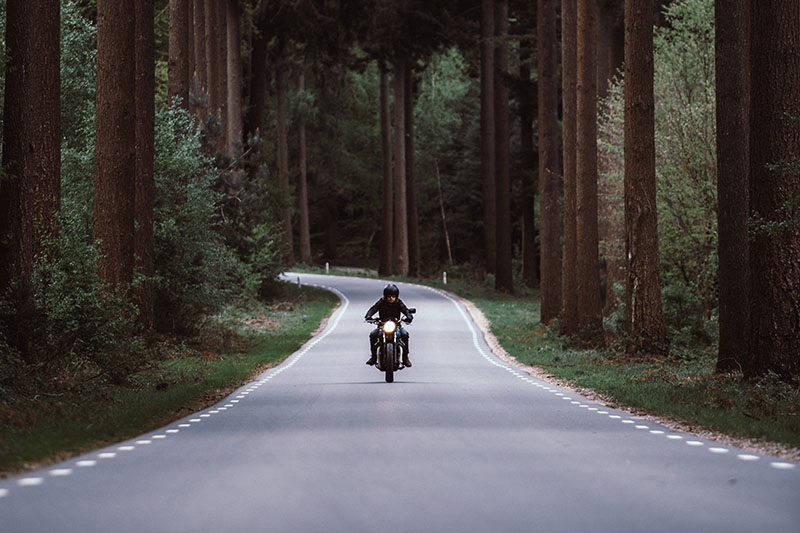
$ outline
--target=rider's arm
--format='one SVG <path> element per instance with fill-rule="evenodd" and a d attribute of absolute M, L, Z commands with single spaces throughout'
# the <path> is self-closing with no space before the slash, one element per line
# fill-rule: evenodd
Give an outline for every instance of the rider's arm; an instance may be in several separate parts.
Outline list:
<path fill-rule="evenodd" d="M 365 316 L 365 319 L 371 319 L 374 314 L 378 311 L 381 300 L 378 300 L 367 312 Z"/>

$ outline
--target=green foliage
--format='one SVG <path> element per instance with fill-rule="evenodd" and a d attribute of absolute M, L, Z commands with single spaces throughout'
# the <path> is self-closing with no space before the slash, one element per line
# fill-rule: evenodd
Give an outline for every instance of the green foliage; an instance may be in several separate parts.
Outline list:
<path fill-rule="evenodd" d="M 672 342 L 706 341 L 715 337 L 713 315 L 716 304 L 717 256 L 715 96 L 713 5 L 712 0 L 676 0 L 665 9 L 666 25 L 655 30 L 654 39 L 656 159 L 660 267 L 665 317 Z M 602 104 L 599 125 L 601 155 L 611 161 L 603 178 L 621 184 L 623 163 L 624 79 L 610 85 L 608 99 Z M 602 243 L 603 248 L 613 250 L 617 246 L 613 243 Z M 622 198 L 616 198 L 617 208 L 622 213 Z"/>

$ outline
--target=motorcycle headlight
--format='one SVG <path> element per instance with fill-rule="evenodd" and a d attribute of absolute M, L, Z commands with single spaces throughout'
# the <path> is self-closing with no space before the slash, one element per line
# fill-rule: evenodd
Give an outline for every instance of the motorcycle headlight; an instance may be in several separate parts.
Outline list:
<path fill-rule="evenodd" d="M 388 335 L 392 335 L 395 331 L 397 326 L 395 322 L 390 320 L 390 321 L 385 322 L 383 325 L 383 331 Z"/>

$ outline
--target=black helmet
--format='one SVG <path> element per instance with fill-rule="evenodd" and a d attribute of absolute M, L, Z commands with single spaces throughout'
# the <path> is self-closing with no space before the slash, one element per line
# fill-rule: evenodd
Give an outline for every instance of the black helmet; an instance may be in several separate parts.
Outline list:
<path fill-rule="evenodd" d="M 383 292 L 384 297 L 389 297 L 387 296 L 392 295 L 396 297 L 399 297 L 399 289 L 395 284 L 391 283 L 385 286 Z"/>

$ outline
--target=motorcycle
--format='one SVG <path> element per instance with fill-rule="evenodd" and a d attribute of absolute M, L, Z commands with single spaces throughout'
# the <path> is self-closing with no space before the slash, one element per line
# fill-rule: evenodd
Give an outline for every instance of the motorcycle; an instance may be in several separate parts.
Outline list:
<path fill-rule="evenodd" d="M 407 347 L 401 338 L 399 324 L 393 320 L 381 321 L 378 319 L 366 319 L 367 322 L 378 326 L 379 330 L 376 368 L 385 373 L 385 380 L 388 384 L 394 381 L 394 372 L 400 370 L 406 367 L 402 364 L 404 350 L 407 352 Z M 400 321 L 407 324 L 411 323 L 410 319 L 405 318 Z M 414 308 L 409 308 L 409 313 L 413 315 L 417 310 Z"/>

